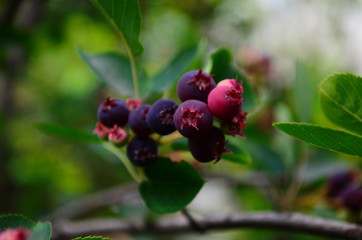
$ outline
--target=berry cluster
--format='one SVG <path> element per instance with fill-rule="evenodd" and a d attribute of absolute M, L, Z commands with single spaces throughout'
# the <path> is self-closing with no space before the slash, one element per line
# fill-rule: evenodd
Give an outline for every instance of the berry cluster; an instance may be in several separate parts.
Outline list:
<path fill-rule="evenodd" d="M 122 146 L 127 143 L 127 155 L 130 161 L 136 166 L 144 166 L 154 160 L 158 155 L 157 143 L 150 135 L 154 133 L 162 136 L 167 135 L 177 130 L 183 136 L 187 138 L 190 151 L 194 158 L 200 162 L 209 162 L 215 160 L 220 160 L 222 153 L 231 152 L 224 147 L 226 143 L 224 133 L 245 137 L 242 131 L 246 121 L 246 112 L 242 111 L 243 96 L 243 88 L 240 82 L 234 79 L 224 79 L 216 85 L 212 75 L 208 74 L 201 70 L 194 70 L 184 74 L 179 80 L 177 86 L 177 95 L 182 102 L 179 106 L 171 99 L 160 99 L 151 105 L 143 104 L 140 100 L 130 99 L 124 100 L 108 98 L 98 107 L 98 122 L 94 131 L 100 138 L 108 140 L 118 146 Z M 125 127 L 127 123 L 134 134 L 133 138 L 128 142 L 128 133 Z M 214 126 L 214 117 L 220 122 L 219 128 Z"/>

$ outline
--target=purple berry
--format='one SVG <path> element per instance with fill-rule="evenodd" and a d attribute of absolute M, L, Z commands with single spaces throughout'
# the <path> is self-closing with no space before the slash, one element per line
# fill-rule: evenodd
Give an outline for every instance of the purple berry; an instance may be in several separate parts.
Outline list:
<path fill-rule="evenodd" d="M 218 118 L 222 120 L 229 120 L 236 116 L 239 112 L 241 107 L 242 99 L 243 101 L 242 95 L 242 91 L 239 90 L 241 89 L 225 86 L 216 86 L 210 93 L 208 97 L 208 106 L 212 114 Z"/>
<path fill-rule="evenodd" d="M 166 135 L 171 133 L 175 131 L 176 129 L 174 125 L 173 118 L 175 112 L 178 106 L 174 101 L 167 99 L 160 99 L 154 103 L 150 108 L 147 114 L 146 119 L 147 124 L 149 128 L 153 130 L 155 132 L 161 135 Z"/>
<path fill-rule="evenodd" d="M 153 139 L 149 137 L 141 138 L 136 136 L 128 143 L 127 148 L 127 155 L 130 161 L 136 166 L 144 166 L 150 163 L 157 158 L 157 143 Z"/>
<path fill-rule="evenodd" d="M 353 186 L 351 186 L 346 190 L 343 192 L 342 197 L 342 205 L 350 211 L 359 213 L 362 209 L 362 186 L 357 184 Z"/>
<path fill-rule="evenodd" d="M 130 112 L 125 102 L 119 99 L 113 99 L 109 97 L 99 106 L 98 111 L 98 118 L 101 123 L 106 126 L 112 129 L 114 125 L 119 125 L 117 126 L 122 127 L 127 124 L 129 113 Z"/>
<path fill-rule="evenodd" d="M 194 99 L 199 100 L 206 103 L 210 92 L 215 86 L 215 82 L 211 75 L 203 72 L 201 68 L 200 70 L 194 70 L 186 73 L 179 79 L 177 87 L 177 93 L 181 101 L 185 101 L 190 99 Z"/>
<path fill-rule="evenodd" d="M 208 109 L 207 104 L 198 100 L 187 100 L 179 106 L 175 113 L 174 118 L 174 123 L 178 131 L 184 136 L 188 138 L 194 138 L 201 137 L 206 134 L 212 129 L 213 123 L 213 119 L 212 115 Z"/>
<path fill-rule="evenodd" d="M 149 105 L 141 105 L 130 113 L 128 122 L 129 122 L 130 127 L 134 133 L 138 136 L 143 137 L 150 135 L 152 131 L 148 126 L 146 121 L 146 117 L 150 107 Z"/>
<path fill-rule="evenodd" d="M 231 152 L 225 148 L 225 138 L 223 133 L 219 128 L 213 127 L 209 133 L 202 138 L 190 138 L 188 141 L 189 148 L 191 153 L 196 160 L 200 162 L 209 162 L 215 160 L 220 160 L 222 154 L 226 152 Z"/>
<path fill-rule="evenodd" d="M 340 194 L 346 190 L 348 186 L 356 182 L 358 175 L 356 171 L 351 170 L 344 171 L 338 172 L 331 176 L 329 179 L 327 186 L 327 194 L 326 192 L 327 197 L 332 198 L 338 197 Z"/>

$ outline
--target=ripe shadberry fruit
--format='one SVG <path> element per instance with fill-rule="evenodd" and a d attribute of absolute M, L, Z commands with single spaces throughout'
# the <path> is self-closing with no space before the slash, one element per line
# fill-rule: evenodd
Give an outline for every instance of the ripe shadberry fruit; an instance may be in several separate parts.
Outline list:
<path fill-rule="evenodd" d="M 218 118 L 222 120 L 229 120 L 236 116 L 239 112 L 243 98 L 242 97 L 242 92 L 236 88 L 225 86 L 216 86 L 210 93 L 208 97 L 208 106 L 212 114 Z"/>
<path fill-rule="evenodd" d="M 114 125 L 114 127 L 110 129 L 109 130 L 108 136 L 108 140 L 115 145 L 120 147 L 126 144 L 128 139 L 128 134 L 126 130 L 121 127 Z"/>
<path fill-rule="evenodd" d="M 212 129 L 213 123 L 213 119 L 212 115 L 209 110 L 207 104 L 198 100 L 187 100 L 180 105 L 176 111 L 174 117 L 174 122 L 177 130 L 184 136 L 188 138 L 194 138 L 201 137 L 206 134 Z"/>
<path fill-rule="evenodd" d="M 157 158 L 157 143 L 153 139 L 149 137 L 141 138 L 137 136 L 136 136 L 128 143 L 127 148 L 127 155 L 130 161 L 136 166 L 144 166 L 150 163 Z"/>
<path fill-rule="evenodd" d="M 115 125 L 122 127 L 127 124 L 129 112 L 130 112 L 125 102 L 119 99 L 113 99 L 109 97 L 99 106 L 98 111 L 98 118 L 101 123 L 106 126 L 110 128 L 111 128 Z"/>
<path fill-rule="evenodd" d="M 161 135 L 166 135 L 171 133 L 175 131 L 176 129 L 174 125 L 173 118 L 175 112 L 178 106 L 174 101 L 167 99 L 160 99 L 154 103 L 149 110 L 146 117 L 146 121 L 149 128 L 150 128 L 155 132 Z"/>
<path fill-rule="evenodd" d="M 146 121 L 146 117 L 150 107 L 149 105 L 141 105 L 130 113 L 128 122 L 129 122 L 130 127 L 134 133 L 138 136 L 143 137 L 150 135 L 152 131 L 148 126 Z"/>
<path fill-rule="evenodd" d="M 349 185 L 353 185 L 357 180 L 358 176 L 357 172 L 356 172 L 352 170 L 346 170 L 344 171 L 338 172 L 331 176 L 328 181 L 327 186 L 327 191 L 326 193 L 327 197 L 332 198 L 338 197 L 339 195 L 347 189 Z"/>
<path fill-rule="evenodd" d="M 177 87 L 177 93 L 181 101 L 185 101 L 190 99 L 194 99 L 199 100 L 206 103 L 210 92 L 215 86 L 215 82 L 211 75 L 204 72 L 200 69 L 201 70 L 194 70 L 186 73 L 179 79 Z"/>
<path fill-rule="evenodd" d="M 213 127 L 209 133 L 202 138 L 192 138 L 188 139 L 188 143 L 190 151 L 193 156 L 197 161 L 202 162 L 209 162 L 215 160 L 220 160 L 222 154 L 230 151 L 225 148 L 225 144 L 226 144 L 224 135 L 220 129 Z"/>

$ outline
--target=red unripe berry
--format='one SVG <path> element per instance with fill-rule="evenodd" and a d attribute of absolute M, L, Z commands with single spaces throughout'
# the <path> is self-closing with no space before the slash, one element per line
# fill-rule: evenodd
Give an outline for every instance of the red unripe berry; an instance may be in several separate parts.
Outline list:
<path fill-rule="evenodd" d="M 243 94 L 244 90 L 242 85 L 241 82 L 235 79 L 225 79 L 221 81 L 216 85 L 219 86 L 225 86 L 233 88 L 238 91 L 241 93 L 239 94 Z"/>
<path fill-rule="evenodd" d="M 31 233 L 30 231 L 22 228 L 12 229 L 8 229 L 0 233 L 0 240 L 26 240 Z"/>
<path fill-rule="evenodd" d="M 211 75 L 204 72 L 200 69 L 201 70 L 196 70 L 190 71 L 186 73 L 179 79 L 177 87 L 177 93 L 181 101 L 185 101 L 187 100 L 194 99 L 199 100 L 206 103 L 207 101 L 207 97 L 210 92 L 215 86 L 215 82 Z"/>
<path fill-rule="evenodd" d="M 239 112 L 243 98 L 242 97 L 242 92 L 234 88 L 226 86 L 216 86 L 210 93 L 208 97 L 208 106 L 212 114 L 218 118 L 222 120 L 229 120 L 236 116 Z"/>
<path fill-rule="evenodd" d="M 178 107 L 174 115 L 174 123 L 177 130 L 184 136 L 188 138 L 194 138 L 201 137 L 206 134 L 212 128 L 213 124 L 213 120 L 212 115 L 209 110 L 206 103 L 197 100 L 187 100 Z"/>
<path fill-rule="evenodd" d="M 113 125 L 115 126 L 111 129 L 109 129 L 108 140 L 115 145 L 120 147 L 126 144 L 128 139 L 128 134 L 126 130 L 116 125 Z"/>
<path fill-rule="evenodd" d="M 99 137 L 100 138 L 105 140 L 108 139 L 109 128 L 103 125 L 102 123 L 98 122 L 96 124 L 95 130 L 94 128 L 93 133 L 98 135 Z"/>
<path fill-rule="evenodd" d="M 221 159 L 222 154 L 230 151 L 225 148 L 225 144 L 226 144 L 224 135 L 220 129 L 214 127 L 202 138 L 190 138 L 188 141 L 189 148 L 191 153 L 196 160 L 200 162 L 209 162 L 215 160 L 217 161 Z"/>

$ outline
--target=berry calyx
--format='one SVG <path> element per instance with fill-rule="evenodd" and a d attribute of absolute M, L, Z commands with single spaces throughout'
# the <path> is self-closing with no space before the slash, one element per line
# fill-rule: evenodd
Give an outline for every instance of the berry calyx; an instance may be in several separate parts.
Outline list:
<path fill-rule="evenodd" d="M 136 166 L 144 166 L 150 163 L 156 159 L 158 150 L 157 149 L 157 143 L 153 139 L 149 137 L 143 138 L 136 136 L 128 143 L 127 148 L 127 155 L 130 161 Z"/>
<path fill-rule="evenodd" d="M 174 115 L 174 123 L 177 130 L 184 136 L 188 138 L 195 138 L 200 137 L 204 135 L 212 128 L 213 120 L 212 116 L 206 104 L 198 100 L 187 100 L 179 106 Z"/>
<path fill-rule="evenodd" d="M 235 89 L 235 91 L 237 91 L 241 94 L 243 94 L 244 90 L 242 84 L 240 83 L 242 82 L 235 79 L 225 79 L 221 81 L 216 85 L 219 86 L 225 86 Z"/>
<path fill-rule="evenodd" d="M 142 100 L 138 99 L 131 98 L 127 98 L 126 100 L 126 104 L 131 111 L 137 109 L 138 107 L 142 105 Z"/>
<path fill-rule="evenodd" d="M 108 140 L 117 146 L 121 147 L 122 146 L 126 144 L 128 139 L 128 134 L 126 130 L 116 125 L 113 125 L 115 126 L 111 129 L 109 129 Z"/>
<path fill-rule="evenodd" d="M 185 101 L 187 100 L 194 99 L 199 100 L 206 103 L 207 101 L 207 97 L 210 92 L 215 86 L 215 82 L 211 75 L 204 72 L 200 69 L 201 70 L 196 70 L 190 71 L 186 73 L 179 79 L 177 87 L 177 93 L 181 101 Z"/>
<path fill-rule="evenodd" d="M 190 138 L 188 141 L 189 148 L 191 153 L 196 160 L 200 162 L 209 162 L 214 160 L 219 161 L 221 158 L 223 153 L 230 153 L 230 150 L 225 148 L 226 143 L 224 135 L 220 129 L 213 127 L 209 133 L 202 138 Z"/>
<path fill-rule="evenodd" d="M 26 240 L 31 233 L 29 230 L 24 229 L 20 227 L 20 228 L 15 229 L 9 228 L 4 231 L 0 233 L 0 240 Z"/>
<path fill-rule="evenodd" d="M 99 106 L 97 115 L 100 122 L 104 125 L 110 128 L 111 128 L 115 125 L 122 127 L 127 124 L 129 112 L 130 112 L 128 107 L 125 102 L 119 99 L 113 99 L 109 97 Z"/>
<path fill-rule="evenodd" d="M 242 136 L 240 137 L 246 138 L 245 134 L 242 131 L 244 128 L 246 124 L 246 119 L 247 113 L 240 109 L 239 113 L 234 117 L 230 120 L 226 120 L 222 122 L 221 123 L 221 129 L 223 129 L 227 134 L 231 134 L 234 138 L 237 135 Z"/>
<path fill-rule="evenodd" d="M 98 135 L 98 137 L 105 140 L 106 139 L 108 139 L 109 128 L 103 125 L 102 123 L 98 122 L 96 124 L 95 130 L 94 128 L 93 133 Z"/>
<path fill-rule="evenodd" d="M 167 99 L 160 99 L 154 103 L 149 110 L 146 117 L 146 121 L 149 128 L 151 129 L 155 132 L 161 135 L 166 135 L 171 133 L 175 131 L 176 129 L 174 125 L 173 118 L 175 112 L 178 106 L 174 101 Z"/>

